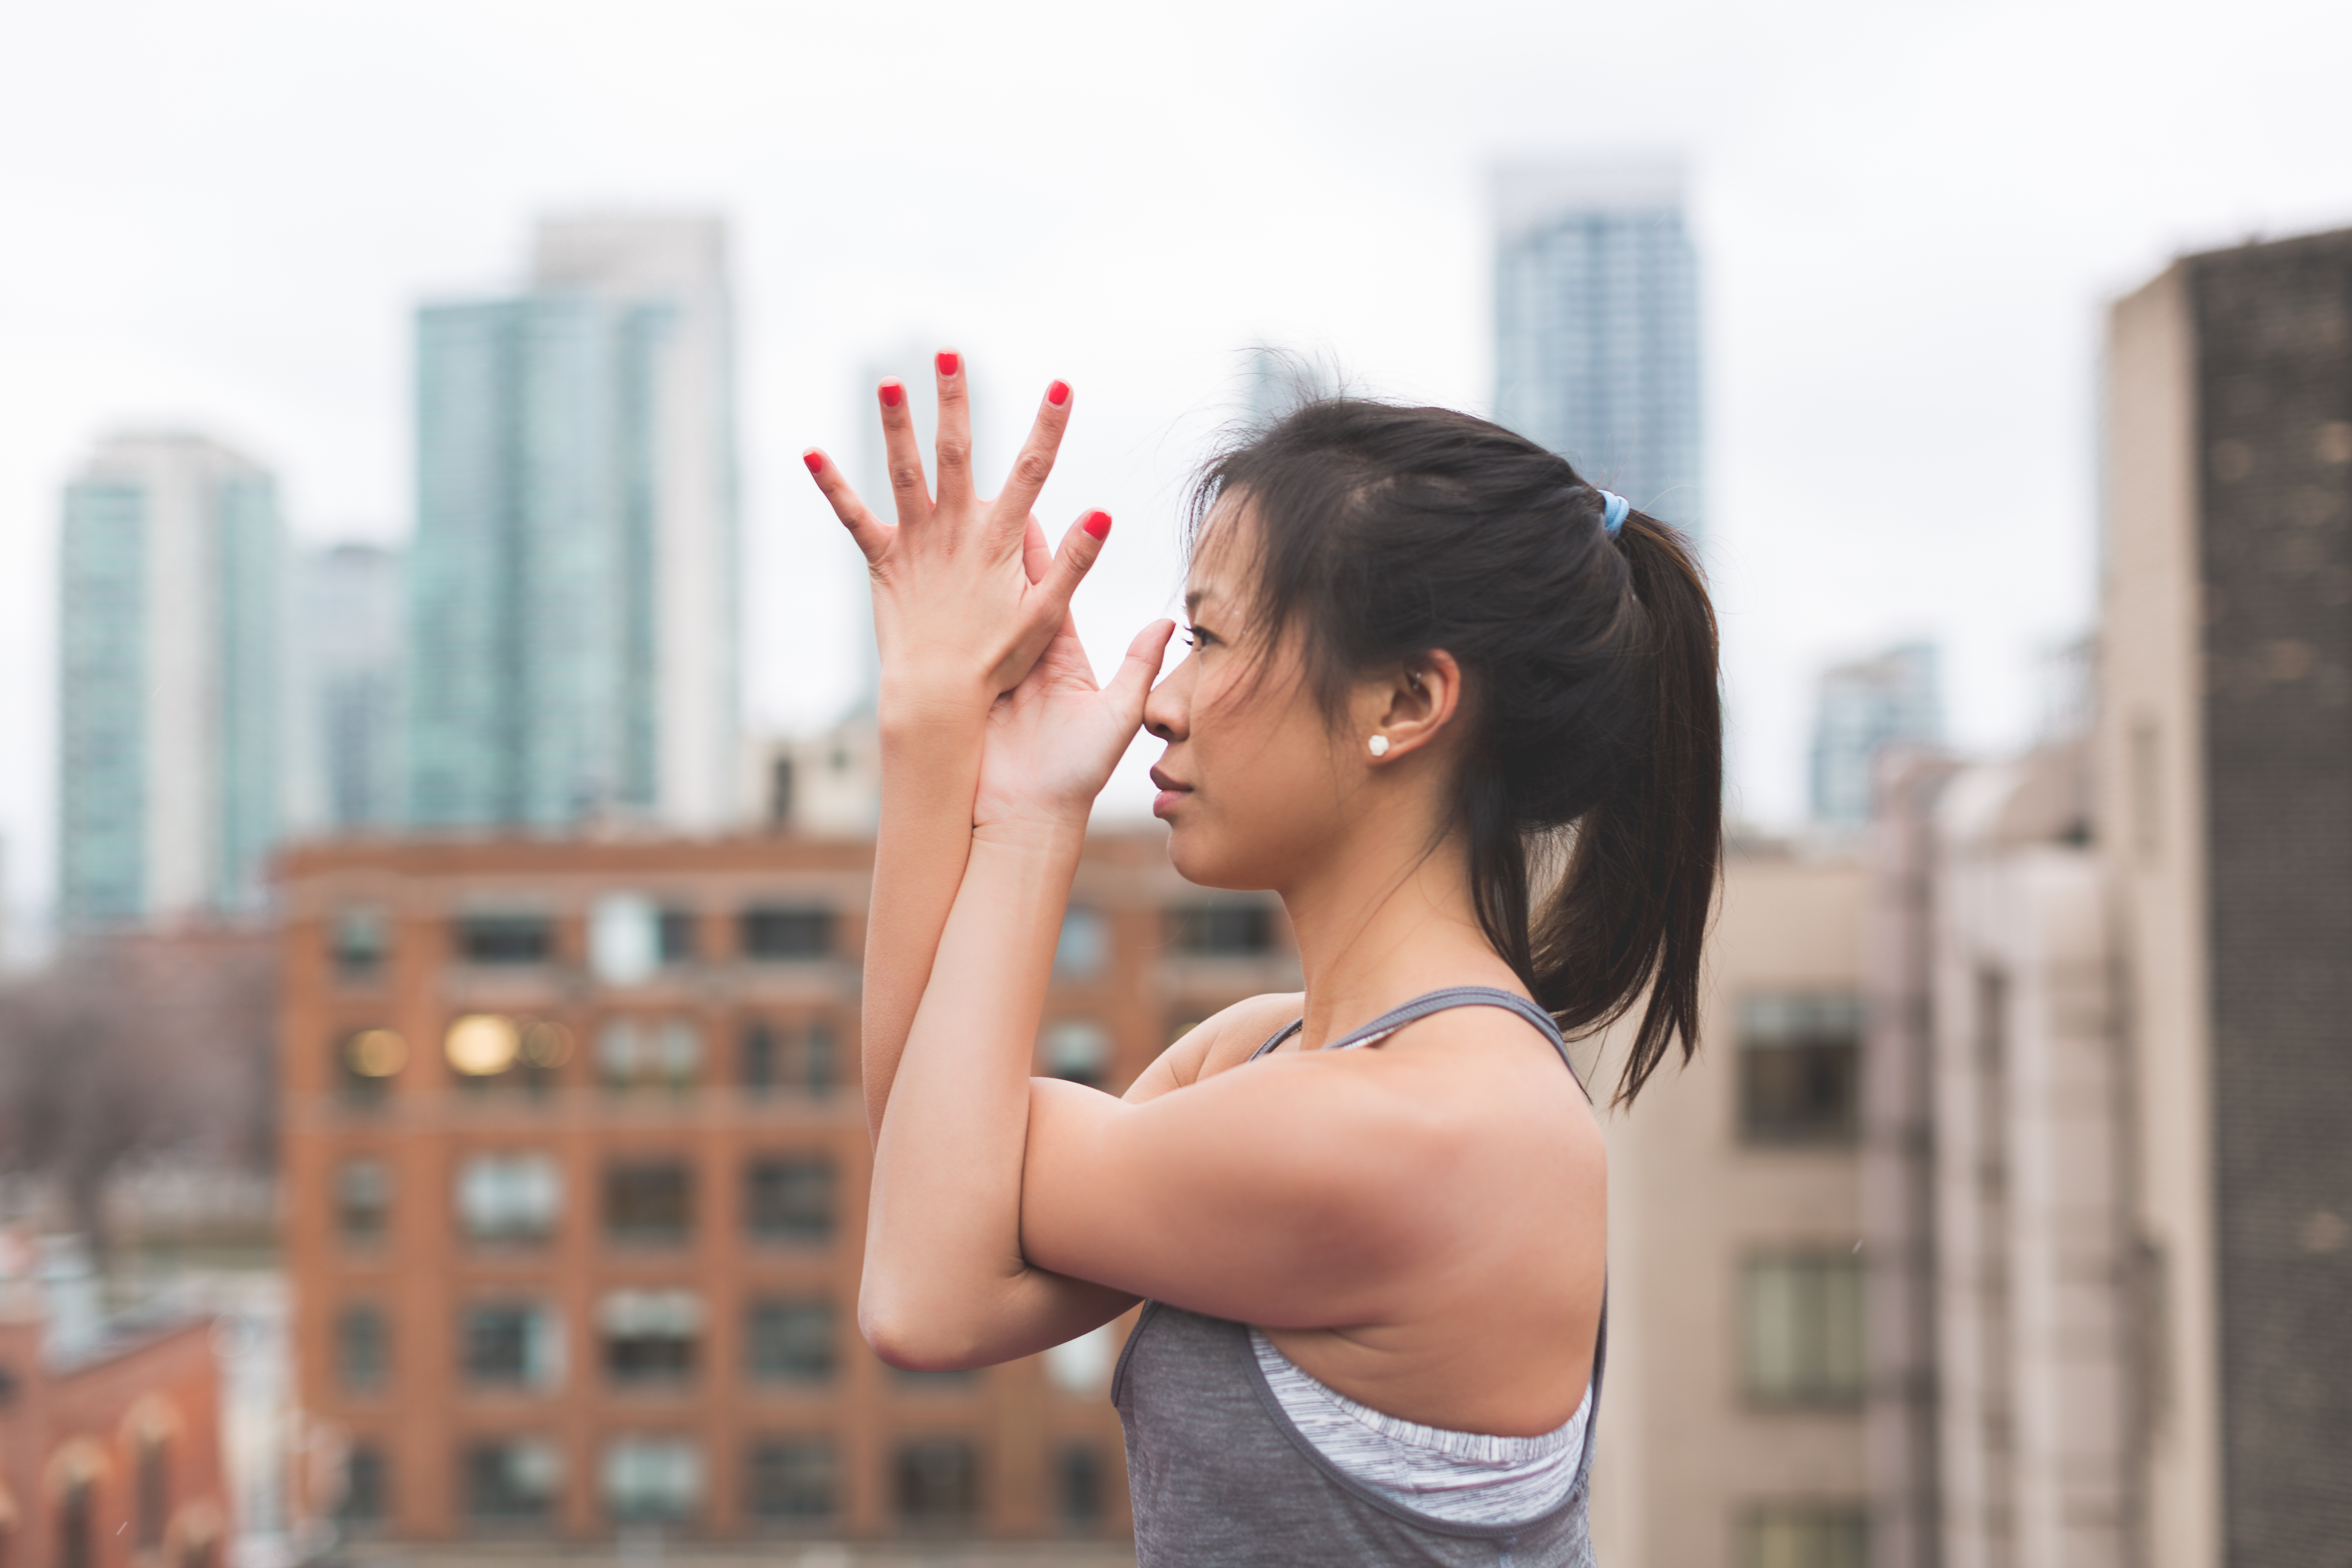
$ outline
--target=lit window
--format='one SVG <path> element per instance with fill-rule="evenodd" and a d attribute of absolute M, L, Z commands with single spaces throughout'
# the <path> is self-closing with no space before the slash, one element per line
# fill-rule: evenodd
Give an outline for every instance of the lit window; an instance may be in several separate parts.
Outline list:
<path fill-rule="evenodd" d="M 897 1513 L 902 1521 L 914 1526 L 945 1529 L 969 1526 L 976 1515 L 978 1500 L 978 1461 L 975 1445 L 960 1437 L 934 1437 L 903 1443 L 897 1451 L 894 1471 Z"/>
<path fill-rule="evenodd" d="M 488 1523 L 542 1520 L 551 1513 L 561 1487 L 562 1459 L 552 1444 L 535 1438 L 509 1438 L 469 1445 L 461 1460 L 467 1511 L 472 1519 Z"/>
<path fill-rule="evenodd" d="M 468 1382 L 484 1385 L 520 1385 L 543 1390 L 556 1387 L 562 1383 L 564 1358 L 561 1321 L 551 1309 L 533 1302 L 503 1301 L 475 1304 L 463 1310 L 460 1361 Z"/>
<path fill-rule="evenodd" d="M 457 1204 L 461 1229 L 469 1240 L 489 1243 L 532 1243 L 545 1240 L 555 1228 L 561 1208 L 561 1181 L 554 1159 L 540 1153 L 474 1154 L 459 1163 L 457 1182 Z"/>
<path fill-rule="evenodd" d="M 809 1437 L 761 1438 L 751 1443 L 747 1455 L 747 1510 L 753 1518 L 766 1521 L 811 1521 L 830 1518 L 837 1510 L 838 1462 L 835 1448 L 828 1439 Z"/>
<path fill-rule="evenodd" d="M 817 1383 L 830 1379 L 835 1369 L 835 1320 L 830 1303 L 820 1300 L 753 1300 L 747 1312 L 747 1369 L 752 1377 L 766 1382 Z"/>
<path fill-rule="evenodd" d="M 1111 1040 L 1108 1029 L 1090 1020 L 1061 1020 L 1047 1026 L 1042 1037 L 1040 1052 L 1046 1075 L 1097 1088 L 1104 1086 L 1111 1053 Z"/>
<path fill-rule="evenodd" d="M 689 1237 L 692 1221 L 692 1184 L 690 1169 L 680 1161 L 663 1160 L 619 1163 L 605 1169 L 604 1187 L 605 1231 L 610 1241 L 639 1245 L 679 1245 Z"/>
<path fill-rule="evenodd" d="M 1867 1568 L 1867 1515 L 1863 1509 L 1810 1503 L 1764 1505 L 1752 1510 L 1741 1524 L 1740 1568 Z"/>
<path fill-rule="evenodd" d="M 345 1163 L 337 1173 L 335 1189 L 338 1231 L 346 1241 L 367 1242 L 381 1238 L 388 1225 L 392 1184 L 389 1170 L 381 1160 L 364 1159 Z"/>
<path fill-rule="evenodd" d="M 611 1442 L 604 1450 L 602 1479 L 607 1512 L 617 1522 L 673 1522 L 692 1517 L 702 1493 L 703 1472 L 699 1451 L 689 1440 L 673 1437 L 623 1437 Z"/>
<path fill-rule="evenodd" d="M 337 1077 L 344 1101 L 357 1109 L 378 1106 L 389 1092 L 392 1083 L 406 1063 L 409 1049 L 404 1037 L 389 1028 L 374 1027 L 352 1031 L 336 1039 L 333 1052 Z"/>
<path fill-rule="evenodd" d="M 835 1173 L 831 1161 L 821 1156 L 754 1160 L 745 1166 L 744 1209 L 746 1231 L 755 1240 L 815 1244 L 830 1241 L 835 1230 Z"/>
<path fill-rule="evenodd" d="M 692 1376 L 704 1317 L 700 1299 L 689 1290 L 620 1290 L 607 1294 L 598 1307 L 598 1322 L 604 1337 L 605 1371 L 614 1382 L 625 1384 L 677 1383 Z"/>
<path fill-rule="evenodd" d="M 338 1380 L 345 1389 L 356 1393 L 373 1392 L 382 1386 L 389 1367 L 389 1332 L 382 1311 L 372 1304 L 346 1306 L 336 1321 L 335 1350 Z"/>
<path fill-rule="evenodd" d="M 1858 1131 L 1862 1005 L 1851 994 L 1751 994 L 1738 1006 L 1740 1131 L 1747 1141 L 1762 1144 L 1851 1142 Z"/>
<path fill-rule="evenodd" d="M 1085 981 L 1098 976 L 1108 961 L 1109 950 L 1109 926 L 1105 915 L 1094 910 L 1073 906 L 1066 911 L 1057 939 L 1053 967 L 1054 979 L 1065 982 Z"/>
<path fill-rule="evenodd" d="M 739 942 L 742 956 L 760 961 L 820 960 L 833 952 L 835 919 L 830 910 L 811 907 L 754 906 L 742 910 L 739 922 Z"/>
<path fill-rule="evenodd" d="M 1802 1253 L 1750 1258 L 1743 1268 L 1741 1314 L 1744 1381 L 1748 1398 L 1761 1404 L 1850 1405 L 1860 1401 L 1864 1392 L 1862 1261 L 1848 1253 Z"/>

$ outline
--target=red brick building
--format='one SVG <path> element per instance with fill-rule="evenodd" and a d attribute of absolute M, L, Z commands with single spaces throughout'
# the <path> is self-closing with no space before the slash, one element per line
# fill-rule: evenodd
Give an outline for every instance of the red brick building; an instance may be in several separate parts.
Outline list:
<path fill-rule="evenodd" d="M 298 849 L 281 864 L 286 1240 L 301 1408 L 348 1456 L 309 1508 L 338 1513 L 350 1532 L 417 1541 L 514 1535 L 589 1541 L 636 1524 L 714 1541 L 794 1533 L 854 1538 L 941 1532 L 1004 1538 L 1117 1537 L 1128 1528 L 1118 1429 L 1105 1390 L 1121 1325 L 1046 1356 L 970 1374 L 905 1375 L 873 1358 L 854 1325 L 870 1155 L 856 1087 L 858 995 L 871 844 L 777 837 L 725 841 L 352 842 Z M 1265 899 L 1203 894 L 1177 879 L 1151 830 L 1091 843 L 1060 944 L 1038 1069 L 1120 1089 L 1182 1026 L 1243 995 L 1297 983 L 1280 910 Z"/>
<path fill-rule="evenodd" d="M 37 1285 L 14 1280 L 0 1288 L 0 1562 L 11 1568 L 220 1568 L 230 1528 L 221 1472 L 218 1373 L 211 1345 L 209 1318 L 115 1319 L 79 1346 L 62 1346 L 50 1332 Z"/>

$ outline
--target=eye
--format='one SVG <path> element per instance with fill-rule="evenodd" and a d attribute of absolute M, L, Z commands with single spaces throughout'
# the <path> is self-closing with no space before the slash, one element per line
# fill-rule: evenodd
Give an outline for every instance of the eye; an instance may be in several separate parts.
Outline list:
<path fill-rule="evenodd" d="M 1183 631 L 1188 645 L 1197 649 L 1217 640 L 1214 634 L 1198 625 L 1188 625 Z"/>

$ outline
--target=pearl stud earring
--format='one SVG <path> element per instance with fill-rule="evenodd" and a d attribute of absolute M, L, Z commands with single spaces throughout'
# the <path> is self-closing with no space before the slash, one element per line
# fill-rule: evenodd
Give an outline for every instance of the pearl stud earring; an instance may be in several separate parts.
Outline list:
<path fill-rule="evenodd" d="M 1370 738 L 1369 746 L 1372 755 L 1376 757 L 1384 756 L 1390 749 L 1390 742 L 1385 735 L 1376 734 Z"/>

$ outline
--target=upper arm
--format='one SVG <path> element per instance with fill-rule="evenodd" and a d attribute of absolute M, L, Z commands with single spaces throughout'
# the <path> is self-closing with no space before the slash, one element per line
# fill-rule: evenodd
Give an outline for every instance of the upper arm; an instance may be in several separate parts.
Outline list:
<path fill-rule="evenodd" d="M 1304 997 L 1298 994 L 1267 994 L 1230 1005 L 1186 1032 L 1166 1049 L 1134 1081 L 1120 1098 L 1128 1104 L 1140 1104 L 1190 1085 L 1248 1058 L 1267 1039 L 1300 1015 Z"/>

